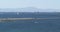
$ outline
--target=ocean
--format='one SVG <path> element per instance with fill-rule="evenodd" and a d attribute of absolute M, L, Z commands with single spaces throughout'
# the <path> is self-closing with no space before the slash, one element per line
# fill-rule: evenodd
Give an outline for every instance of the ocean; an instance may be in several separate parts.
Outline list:
<path fill-rule="evenodd" d="M 59 18 L 57 19 L 50 19 L 46 20 L 48 19 L 42 20 L 23 20 L 11 21 L 4 21 L 0 22 L 0 32 L 60 32 L 60 13 L 58 12 L 48 12 L 50 13 L 46 12 L 33 12 L 35 13 L 31 12 L 18 12 L 20 13 L 14 12 L 1 12 L 0 14 L 0 18 Z"/>

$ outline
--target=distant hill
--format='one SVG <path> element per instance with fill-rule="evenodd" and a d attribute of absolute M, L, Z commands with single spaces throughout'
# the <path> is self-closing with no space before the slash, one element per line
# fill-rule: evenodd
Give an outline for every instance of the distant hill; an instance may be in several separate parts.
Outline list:
<path fill-rule="evenodd" d="M 58 9 L 40 9 L 33 7 L 27 7 L 25 8 L 10 8 L 0 9 L 0 12 L 60 12 L 60 10 Z"/>

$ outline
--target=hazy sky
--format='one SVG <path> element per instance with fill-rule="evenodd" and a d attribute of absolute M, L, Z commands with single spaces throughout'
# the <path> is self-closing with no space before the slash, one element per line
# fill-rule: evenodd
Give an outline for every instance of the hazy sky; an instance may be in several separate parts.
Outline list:
<path fill-rule="evenodd" d="M 0 0 L 0 8 L 16 8 L 29 7 L 35 7 L 43 9 L 60 9 L 60 0 Z"/>

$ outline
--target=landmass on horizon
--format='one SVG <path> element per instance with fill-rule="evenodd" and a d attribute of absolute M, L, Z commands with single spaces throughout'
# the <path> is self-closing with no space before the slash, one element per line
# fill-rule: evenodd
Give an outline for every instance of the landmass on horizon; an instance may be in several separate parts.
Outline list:
<path fill-rule="evenodd" d="M 0 8 L 0 12 L 60 12 L 60 9 L 42 9 L 34 7 L 27 7 L 25 8 Z"/>

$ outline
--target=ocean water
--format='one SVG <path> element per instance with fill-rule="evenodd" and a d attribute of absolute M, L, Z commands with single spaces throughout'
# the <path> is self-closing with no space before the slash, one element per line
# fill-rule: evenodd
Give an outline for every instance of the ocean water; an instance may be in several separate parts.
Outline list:
<path fill-rule="evenodd" d="M 54 19 L 42 20 L 26 20 L 14 21 L 4 21 L 0 22 L 0 32 L 60 32 L 60 13 L 22 13 L 22 12 L 17 15 L 17 13 L 10 12 L 8 13 L 0 13 L 0 18 L 57 18 L 59 19 Z"/>

